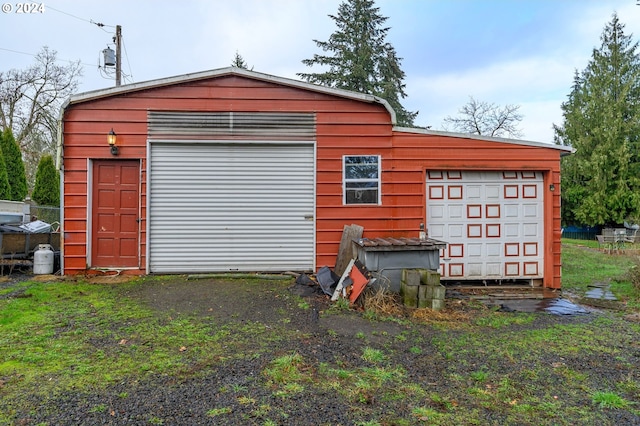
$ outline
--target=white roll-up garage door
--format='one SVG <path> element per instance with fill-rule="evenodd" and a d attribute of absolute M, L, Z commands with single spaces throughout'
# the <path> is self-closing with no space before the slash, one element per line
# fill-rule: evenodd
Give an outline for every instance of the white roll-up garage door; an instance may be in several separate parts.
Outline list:
<path fill-rule="evenodd" d="M 315 155 L 313 142 L 255 142 L 241 141 L 191 142 L 182 141 L 151 141 L 149 159 L 148 264 L 150 273 L 178 273 L 240 271 L 308 271 L 314 268 Z"/>

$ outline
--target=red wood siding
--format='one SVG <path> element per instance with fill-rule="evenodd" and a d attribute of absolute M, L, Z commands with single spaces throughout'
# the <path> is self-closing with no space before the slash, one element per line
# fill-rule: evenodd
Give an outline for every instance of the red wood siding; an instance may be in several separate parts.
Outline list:
<path fill-rule="evenodd" d="M 88 159 L 112 159 L 105 137 L 112 127 L 118 136 L 119 159 L 141 159 L 141 267 L 136 273 L 145 273 L 146 257 L 147 114 L 149 110 L 172 111 L 316 112 L 316 267 L 334 266 L 344 225 L 355 223 L 364 226 L 364 237 L 418 237 L 421 223 L 426 221 L 425 174 L 426 169 L 450 170 L 534 170 L 543 172 L 545 188 L 554 183 L 556 191 L 545 191 L 545 286 L 555 288 L 560 287 L 560 197 L 559 160 L 560 153 L 557 149 L 416 133 L 394 132 L 388 111 L 380 104 L 372 104 L 242 76 L 228 75 L 204 80 L 148 89 L 70 105 L 64 114 L 64 244 L 65 274 L 81 273 L 87 271 Z M 382 204 L 370 206 L 342 206 L 342 159 L 344 155 L 380 155 L 382 171 Z"/>
<path fill-rule="evenodd" d="M 435 170 L 529 170 L 542 172 L 544 177 L 544 241 L 545 265 L 543 286 L 549 288 L 561 288 L 561 262 L 560 255 L 561 235 L 560 212 L 560 151 L 550 146 L 549 148 L 443 136 L 395 132 L 393 139 L 393 157 L 384 169 L 383 173 L 392 174 L 393 177 L 384 176 L 383 181 L 388 182 L 393 181 L 400 176 L 399 181 L 414 182 L 425 182 L 425 171 L 430 169 Z M 420 218 L 426 218 L 426 206 L 424 195 L 424 184 L 420 189 L 411 185 L 412 192 L 406 190 L 410 187 L 400 185 L 404 192 L 391 195 L 383 189 L 383 205 L 390 196 L 393 203 L 410 205 L 423 210 Z M 403 236 L 403 230 L 410 236 L 417 236 L 421 219 L 406 217 L 408 226 L 404 230 L 398 229 L 397 236 Z M 549 190 L 551 183 L 556 187 L 554 193 Z"/>
<path fill-rule="evenodd" d="M 344 223 L 362 222 L 370 215 L 361 208 L 352 209 L 353 213 L 340 212 L 337 218 L 332 217 L 342 204 L 342 155 L 384 150 L 383 155 L 388 154 L 391 144 L 391 125 L 388 111 L 380 104 L 372 104 L 238 76 L 226 76 L 206 80 L 144 90 L 71 105 L 66 109 L 64 117 L 64 197 L 65 217 L 63 227 L 65 233 L 64 244 L 65 274 L 87 273 L 87 253 L 88 177 L 88 159 L 141 159 L 141 266 L 137 273 L 145 273 L 146 257 L 147 114 L 149 110 L 162 111 L 234 111 L 257 112 L 277 111 L 296 112 L 315 112 L 317 119 L 317 157 L 319 161 L 317 176 L 317 191 L 319 199 L 316 215 L 318 230 L 316 256 L 319 267 L 329 261 L 333 266 Z M 117 135 L 118 157 L 111 157 L 105 135 L 113 128 Z M 327 198 L 321 195 L 323 191 L 327 192 Z M 395 214 L 392 208 L 386 214 Z M 328 253 L 320 254 L 327 247 Z"/>

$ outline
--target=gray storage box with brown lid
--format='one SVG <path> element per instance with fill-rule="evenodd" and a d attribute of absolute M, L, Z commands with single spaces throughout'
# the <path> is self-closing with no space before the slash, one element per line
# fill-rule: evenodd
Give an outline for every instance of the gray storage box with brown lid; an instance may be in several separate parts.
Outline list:
<path fill-rule="evenodd" d="M 440 250 L 446 248 L 446 242 L 429 238 L 424 239 L 414 238 L 381 238 L 369 239 L 363 238 L 353 241 L 356 248 L 358 258 L 369 271 L 377 273 L 379 278 L 376 284 L 388 287 L 391 291 L 399 292 L 400 288 L 402 269 L 420 269 L 439 270 L 439 256 Z"/>

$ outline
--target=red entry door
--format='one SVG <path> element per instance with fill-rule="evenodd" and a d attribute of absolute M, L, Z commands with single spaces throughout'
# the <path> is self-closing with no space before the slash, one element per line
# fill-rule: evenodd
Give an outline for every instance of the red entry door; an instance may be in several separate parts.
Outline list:
<path fill-rule="evenodd" d="M 92 248 L 91 267 L 115 268 L 139 267 L 139 203 L 140 169 L 139 162 L 134 160 L 95 160 L 93 165 L 92 234 Z"/>

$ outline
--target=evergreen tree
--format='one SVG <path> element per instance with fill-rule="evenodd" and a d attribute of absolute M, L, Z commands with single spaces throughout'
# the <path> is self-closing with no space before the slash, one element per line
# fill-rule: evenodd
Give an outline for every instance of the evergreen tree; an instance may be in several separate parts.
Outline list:
<path fill-rule="evenodd" d="M 23 201 L 28 192 L 25 169 L 20 149 L 11 130 L 7 127 L 0 138 L 0 148 L 3 154 L 6 170 L 11 191 L 9 200 L 14 201 Z"/>
<path fill-rule="evenodd" d="M 52 155 L 44 155 L 41 159 L 38 165 L 35 184 L 32 196 L 33 200 L 40 205 L 49 206 L 59 206 L 60 202 L 60 187 L 59 174 L 55 167 Z"/>
<path fill-rule="evenodd" d="M 234 59 L 232 63 L 231 62 L 231 66 L 243 69 L 247 69 L 248 70 L 249 68 L 246 62 L 242 56 L 236 51 Z"/>
<path fill-rule="evenodd" d="M 624 27 L 615 13 L 601 35 L 601 47 L 593 50 L 590 62 L 582 73 L 576 73 L 571 91 L 566 102 L 562 104 L 563 126 L 554 126 L 556 143 L 574 147 L 576 153 L 562 159 L 562 196 L 563 208 L 562 217 L 565 224 L 599 225 L 618 224 L 626 220 L 637 220 L 640 215 L 640 58 L 637 52 L 638 44 L 633 42 L 631 36 L 624 35 Z"/>
<path fill-rule="evenodd" d="M 303 64 L 311 67 L 315 65 L 328 68 L 326 72 L 314 73 L 298 73 L 297 75 L 309 82 L 335 88 L 355 91 L 380 97 L 388 101 L 395 111 L 398 124 L 404 126 L 412 126 L 417 113 L 408 111 L 400 104 L 400 99 L 406 97 L 404 80 L 405 74 L 401 68 L 401 61 L 392 45 L 384 40 L 390 28 L 383 26 L 388 18 L 381 15 L 378 7 L 374 7 L 374 0 L 347 0 L 340 4 L 337 16 L 328 15 L 336 23 L 337 29 L 326 41 L 313 40 L 326 55 L 314 54 L 313 58 L 302 60 Z"/>
<path fill-rule="evenodd" d="M 0 200 L 10 200 L 11 192 L 11 186 L 10 188 L 4 157 L 0 149 Z M 0 139 L 4 139 L 4 134 L 0 132 Z"/>

